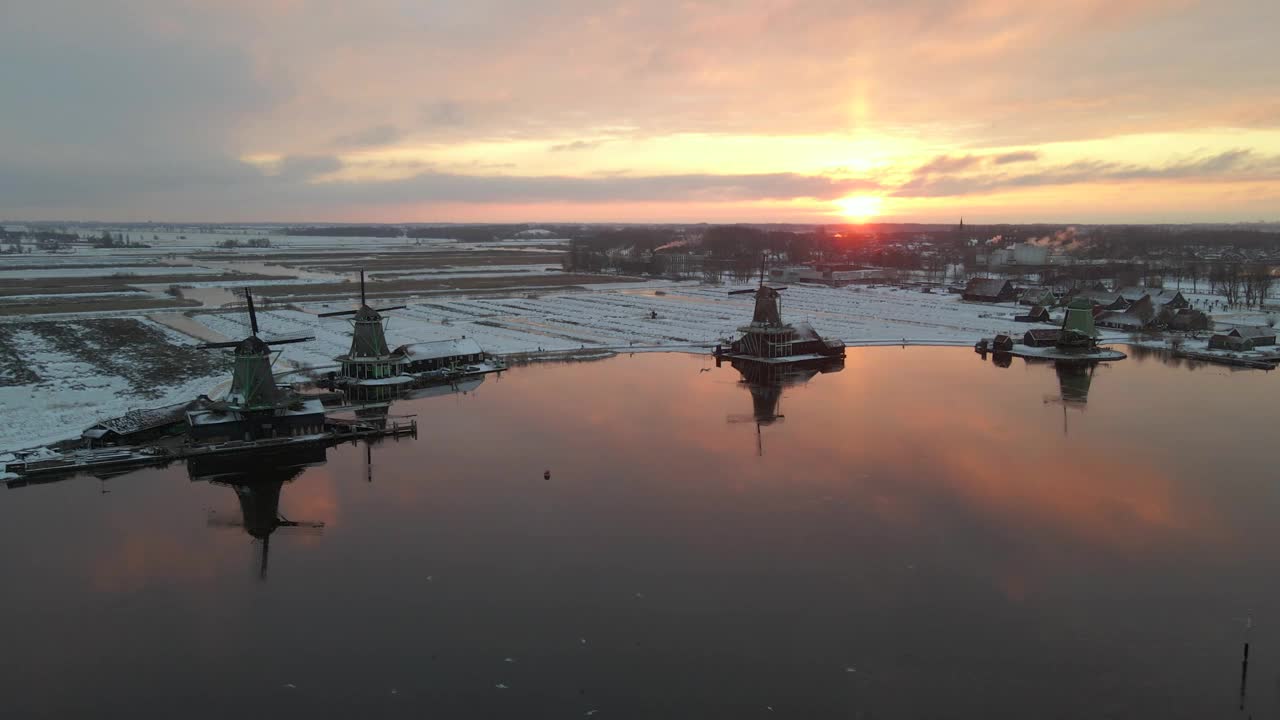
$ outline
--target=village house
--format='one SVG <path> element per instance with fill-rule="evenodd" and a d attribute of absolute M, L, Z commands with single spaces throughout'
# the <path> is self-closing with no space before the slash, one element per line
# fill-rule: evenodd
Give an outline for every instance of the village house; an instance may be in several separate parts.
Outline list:
<path fill-rule="evenodd" d="M 419 343 L 402 346 L 395 351 L 406 359 L 406 371 L 414 373 L 451 368 L 457 366 L 484 362 L 488 357 L 475 340 L 463 337 L 458 339 Z"/>
<path fill-rule="evenodd" d="M 1224 333 L 1229 336 L 1249 340 L 1253 347 L 1272 346 L 1276 344 L 1276 334 L 1273 328 L 1265 326 L 1238 326 Z"/>
<path fill-rule="evenodd" d="M 1012 337 L 1006 334 L 999 334 L 994 337 L 991 348 L 993 352 L 999 353 L 1003 353 L 1012 351 L 1014 346 L 1014 341 Z"/>
<path fill-rule="evenodd" d="M 1074 294 L 1073 298 L 1082 298 L 1091 302 L 1094 307 L 1112 311 L 1123 311 L 1131 304 L 1118 292 L 1099 289 L 1095 287 L 1078 291 Z"/>
<path fill-rule="evenodd" d="M 1061 337 L 1061 330 L 1046 328 L 1028 330 L 1023 337 L 1023 344 L 1032 347 L 1052 347 L 1056 346 Z"/>
<path fill-rule="evenodd" d="M 1151 326 L 1155 320 L 1157 314 L 1150 295 L 1143 295 L 1125 309 L 1118 311 L 1109 311 L 1101 314 L 1095 319 L 1095 323 L 1100 326 L 1132 331 L 1141 330 Z"/>
<path fill-rule="evenodd" d="M 969 280 L 962 295 L 963 300 L 974 302 L 981 302 L 1000 303 L 1013 301 L 1017 296 L 1017 291 L 1010 280 L 979 278 Z"/>
<path fill-rule="evenodd" d="M 1155 308 L 1167 307 L 1173 310 L 1188 308 L 1190 304 L 1178 290 L 1174 289 L 1146 288 L 1133 286 L 1120 289 L 1118 293 L 1128 302 L 1132 304 L 1144 296 L 1149 296 Z"/>
<path fill-rule="evenodd" d="M 1051 306 L 1057 303 L 1057 297 L 1052 290 L 1045 288 L 1029 288 L 1022 293 L 1018 300 L 1019 304 L 1031 306 Z"/>
<path fill-rule="evenodd" d="M 1043 305 L 1036 305 L 1029 309 L 1028 314 L 1015 316 L 1014 320 L 1017 322 L 1051 322 L 1050 312 Z"/>
<path fill-rule="evenodd" d="M 130 410 L 123 416 L 102 421 L 84 430 L 81 435 L 87 447 L 112 446 L 122 444 L 136 444 L 156 440 L 166 435 L 180 433 L 186 429 L 186 411 L 193 403 L 181 403 L 159 408 Z"/>
<path fill-rule="evenodd" d="M 1223 333 L 1216 333 L 1209 338 L 1208 347 L 1211 349 L 1228 350 L 1235 351 L 1246 351 L 1254 349 L 1254 344 L 1249 338 Z"/>

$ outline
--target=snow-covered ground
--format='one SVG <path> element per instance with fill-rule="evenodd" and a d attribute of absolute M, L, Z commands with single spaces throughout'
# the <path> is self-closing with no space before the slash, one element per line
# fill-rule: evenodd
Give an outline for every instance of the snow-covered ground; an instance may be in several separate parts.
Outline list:
<path fill-rule="evenodd" d="M 512 297 L 447 297 L 411 302 L 407 308 L 388 313 L 387 334 L 390 345 L 463 337 L 476 339 L 487 351 L 498 354 L 590 348 L 637 348 L 711 346 L 751 320 L 753 301 L 751 295 L 729 295 L 727 291 L 748 286 L 715 287 L 652 281 L 619 287 L 603 285 L 589 291 L 544 292 Z M 968 303 L 955 296 L 886 288 L 792 286 L 783 293 L 782 313 L 788 321 L 808 320 L 823 335 L 842 339 L 850 345 L 902 344 L 970 345 L 980 337 L 1008 331 L 1020 334 L 1034 325 L 1014 322 L 1013 317 L 1026 311 L 1025 307 Z M 259 323 L 265 336 L 315 335 L 313 342 L 280 347 L 284 358 L 300 366 L 325 367 L 350 346 L 350 325 L 341 318 L 320 319 L 314 313 L 331 310 L 333 305 L 303 304 L 303 310 L 275 309 L 259 312 Z M 249 331 L 244 313 L 199 313 L 195 319 L 223 336 L 240 337 Z"/>
<path fill-rule="evenodd" d="M 726 293 L 743 286 L 718 287 L 660 281 L 615 285 L 601 284 L 585 291 L 518 292 L 508 297 L 449 296 L 408 302 L 409 307 L 388 313 L 387 340 L 394 345 L 464 337 L 473 338 L 492 354 L 581 349 L 642 349 L 706 347 L 734 334 L 752 316 L 752 297 Z M 131 408 L 165 405 L 212 391 L 227 378 L 222 371 L 168 383 L 158 379 L 142 396 L 135 380 L 113 375 L 50 344 L 48 340 L 26 331 L 10 339 L 40 379 L 36 382 L 0 387 L 0 404 L 11 416 L 25 419 L 0 428 L 0 450 L 14 449 L 71 437 L 100 418 L 121 414 Z M 782 310 L 787 321 L 808 320 L 822 333 L 852 344 L 972 344 L 977 338 L 999 332 L 1021 332 L 1030 326 L 1011 320 L 1024 308 L 960 302 L 959 297 L 885 288 L 839 288 L 793 286 L 784 292 Z M 283 367 L 326 368 L 350 346 L 350 325 L 342 318 L 320 319 L 315 313 L 334 309 L 334 304 L 304 303 L 300 309 L 266 308 L 258 314 L 263 337 L 315 335 L 313 342 L 280 346 Z M 194 344 L 192 336 L 237 338 L 248 334 L 248 320 L 242 310 L 200 310 L 191 320 L 174 314 L 174 328 L 134 316 L 137 321 L 161 330 L 174 346 Z M 195 361 L 210 351 L 174 347 Z M 148 348 L 124 348 L 116 352 L 148 352 Z M 85 319 L 63 319 L 63 323 L 93 322 Z"/>
<path fill-rule="evenodd" d="M 9 350 L 19 351 L 26 377 L 14 377 L 15 365 L 0 366 L 0 404 L 7 422 L 0 424 L 0 451 L 19 449 L 73 437 L 99 419 L 119 416 L 131 409 L 157 407 L 191 399 L 216 387 L 227 373 L 224 367 L 211 367 L 208 357 L 189 363 L 179 372 L 171 373 L 172 365 L 162 368 L 163 362 L 183 353 L 195 341 L 179 332 L 144 319 L 130 318 L 121 322 L 138 325 L 153 342 L 148 351 L 169 343 L 170 357 L 156 362 L 128 357 L 129 347 L 103 347 L 103 333 L 83 332 L 94 321 L 65 321 L 58 327 L 67 339 L 60 341 L 51 334 L 22 328 L 4 335 Z M 110 353 L 139 373 L 113 371 L 114 362 L 100 362 Z M 149 369 L 170 380 L 143 378 Z M 191 348 L 190 353 L 207 353 Z"/>
<path fill-rule="evenodd" d="M 195 266 L 175 266 L 150 264 L 148 265 L 114 265 L 105 268 L 67 267 L 40 269 L 14 269 L 0 270 L 0 281 L 11 278 L 17 279 L 36 278 L 134 276 L 144 277 L 150 275 L 193 275 L 208 274 L 210 270 Z"/>

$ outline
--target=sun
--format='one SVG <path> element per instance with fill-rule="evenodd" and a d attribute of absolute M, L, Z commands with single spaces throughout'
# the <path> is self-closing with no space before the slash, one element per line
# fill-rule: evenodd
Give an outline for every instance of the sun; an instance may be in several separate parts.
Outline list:
<path fill-rule="evenodd" d="M 848 219 L 854 222 L 864 222 L 879 215 L 883 202 L 883 197 L 876 195 L 853 195 L 835 200 L 834 204 L 839 208 L 839 212 Z"/>

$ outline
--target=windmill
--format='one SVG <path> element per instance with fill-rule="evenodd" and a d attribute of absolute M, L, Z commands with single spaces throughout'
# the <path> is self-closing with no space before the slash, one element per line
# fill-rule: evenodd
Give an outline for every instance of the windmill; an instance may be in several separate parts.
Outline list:
<path fill-rule="evenodd" d="M 302 398 L 288 389 L 277 386 L 272 370 L 274 363 L 271 346 L 296 343 L 312 340 L 312 336 L 267 340 L 260 338 L 256 312 L 249 288 L 244 290 L 250 322 L 250 336 L 238 341 L 206 343 L 196 346 L 201 349 L 234 348 L 233 374 L 230 388 L 221 400 L 213 402 L 204 397 L 197 407 L 187 410 L 186 415 L 191 435 L 195 440 L 207 442 L 237 440 L 249 441 L 282 436 L 311 435 L 323 432 L 325 423 L 323 406 L 318 398 Z"/>
<path fill-rule="evenodd" d="M 381 313 L 407 308 L 403 305 L 374 309 L 367 304 L 364 271 L 360 270 L 360 306 L 354 310 L 321 313 L 317 316 L 322 318 L 350 316 L 353 330 L 351 346 L 347 354 L 335 358 L 341 365 L 343 378 L 349 382 L 355 382 L 393 378 L 401 375 L 404 362 L 403 353 L 392 351 L 387 343 L 385 333 L 385 320 Z"/>
<path fill-rule="evenodd" d="M 781 292 L 787 287 L 772 287 L 765 284 L 765 265 L 762 259 L 759 283 L 757 288 L 729 291 L 729 296 L 753 294 L 755 301 L 751 324 L 738 328 L 741 337 L 731 343 L 727 352 L 717 345 L 716 356 L 729 356 L 736 359 L 775 363 L 809 362 L 844 357 L 845 351 L 843 341 L 823 339 L 806 321 L 795 325 L 784 323 L 781 317 Z"/>
<path fill-rule="evenodd" d="M 270 345 L 292 344 L 313 340 L 312 336 L 277 339 L 268 342 L 260 338 L 257 317 L 250 290 L 246 287 L 244 291 L 250 322 L 251 334 L 239 341 L 205 343 L 195 346 L 199 349 L 215 349 L 234 348 L 234 366 L 231 386 L 223 400 L 231 408 L 246 411 L 275 408 L 287 402 L 287 397 L 277 388 L 272 371 L 274 361 Z"/>
<path fill-rule="evenodd" d="M 1068 303 L 1064 315 L 1060 338 L 1056 346 L 1062 348 L 1073 348 L 1092 349 L 1096 348 L 1099 334 L 1095 326 L 1093 315 L 1093 303 L 1086 298 L 1078 297 Z"/>
<path fill-rule="evenodd" d="M 767 286 L 765 282 L 765 262 L 762 256 L 759 284 L 757 288 L 729 291 L 727 295 L 754 295 L 755 302 L 751 324 L 737 329 L 743 335 L 730 346 L 735 354 L 765 358 L 770 358 L 791 355 L 794 336 L 794 328 L 782 322 L 780 309 L 781 303 L 780 293 L 785 287 L 778 288 Z"/>

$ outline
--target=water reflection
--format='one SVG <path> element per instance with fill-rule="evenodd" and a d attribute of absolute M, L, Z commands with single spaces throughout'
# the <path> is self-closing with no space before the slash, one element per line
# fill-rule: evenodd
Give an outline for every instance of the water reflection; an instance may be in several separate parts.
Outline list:
<path fill-rule="evenodd" d="M 1065 404 L 1082 406 L 1087 403 L 1089 393 L 1097 363 L 1084 363 L 1055 361 L 1054 365 L 1060 388 L 1060 400 Z"/>
<path fill-rule="evenodd" d="M 824 360 L 820 362 L 780 364 L 769 364 L 734 358 L 729 362 L 741 375 L 741 384 L 747 388 L 752 398 L 753 411 L 750 415 L 742 414 L 728 414 L 725 419 L 730 423 L 752 422 L 756 425 L 757 445 L 757 455 L 764 456 L 762 428 L 785 418 L 780 409 L 781 400 L 786 387 L 802 385 L 818 374 L 838 372 L 844 369 L 844 357 Z M 717 359 L 716 366 L 720 366 L 722 361 Z"/>
<path fill-rule="evenodd" d="M 91 697 L 95 715 L 157 718 L 200 697 L 195 716 L 214 717 L 256 706 L 260 715 L 451 717 L 766 717 L 1216 717 L 1238 712 L 1242 617 L 1254 616 L 1248 713 L 1270 717 L 1280 710 L 1267 684 L 1280 673 L 1280 582 L 1269 572 L 1280 534 L 1271 448 L 1275 375 L 1182 370 L 1159 363 L 1102 365 L 1085 374 L 1022 362 L 1010 371 L 975 362 L 966 347 L 852 350 L 836 375 L 761 376 L 687 355 L 640 354 L 593 363 L 521 366 L 483 394 L 387 400 L 389 415 L 417 414 L 424 431 L 417 440 L 329 448 L 326 462 L 295 473 L 197 471 L 214 482 L 191 483 L 180 466 L 133 472 L 101 497 L 95 482 L 57 483 L 2 495 L 0 577 L 12 579 L 0 597 L 8 652 L 24 661 L 0 676 L 8 716 L 75 716 Z M 247 533 L 269 539 L 278 556 L 267 584 L 245 571 Z M 749 453 L 749 427 L 724 422 L 730 412 L 770 434 L 766 457 Z M 291 538 L 279 522 L 325 521 L 323 538 Z M 208 507 L 222 507 L 235 531 L 213 532 L 203 523 Z M 1059 417 L 1069 402 L 1072 412 L 1070 437 L 1062 437 Z"/>
<path fill-rule="evenodd" d="M 280 511 L 280 498 L 283 485 L 292 482 L 308 468 L 326 463 L 326 446 L 313 445 L 277 453 L 195 458 L 187 462 L 186 468 L 191 482 L 203 481 L 235 490 L 240 512 L 239 520 L 223 516 L 211 511 L 208 520 L 209 527 L 242 528 L 260 549 L 259 580 L 265 580 L 267 575 L 271 535 L 279 530 L 319 533 L 324 527 L 324 522 L 288 519 Z"/>

